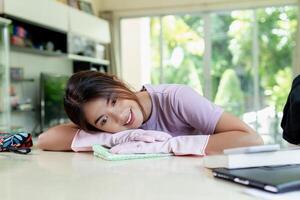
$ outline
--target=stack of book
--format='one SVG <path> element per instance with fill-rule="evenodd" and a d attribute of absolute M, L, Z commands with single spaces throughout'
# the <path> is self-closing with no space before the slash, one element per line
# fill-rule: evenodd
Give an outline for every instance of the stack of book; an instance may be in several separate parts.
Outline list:
<path fill-rule="evenodd" d="M 262 152 L 250 153 L 239 153 L 227 154 L 213 155 L 204 157 L 203 162 L 204 166 L 208 168 L 222 168 L 233 169 L 242 168 L 257 167 L 266 166 L 283 165 L 300 164 L 300 147 L 296 148 L 281 149 L 277 151 Z"/>

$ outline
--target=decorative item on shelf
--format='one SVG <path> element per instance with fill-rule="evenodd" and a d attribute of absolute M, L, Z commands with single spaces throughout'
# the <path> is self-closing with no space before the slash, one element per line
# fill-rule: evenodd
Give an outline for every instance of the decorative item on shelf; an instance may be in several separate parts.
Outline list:
<path fill-rule="evenodd" d="M 103 65 L 100 65 L 98 69 L 99 72 L 106 73 L 108 72 L 107 66 Z"/>
<path fill-rule="evenodd" d="M 53 42 L 49 41 L 45 44 L 45 50 L 53 52 L 55 50 L 55 46 L 54 46 Z"/>
<path fill-rule="evenodd" d="M 84 56 L 95 58 L 96 58 L 96 54 L 95 43 L 94 41 L 74 35 L 72 35 L 70 36 L 69 45 L 69 50 L 71 54 L 79 55 Z"/>
<path fill-rule="evenodd" d="M 107 73 L 107 66 L 101 65 L 97 65 L 94 64 L 90 65 L 90 70 L 93 71 L 98 71 L 103 73 Z"/>
<path fill-rule="evenodd" d="M 24 72 L 23 68 L 19 67 L 10 67 L 10 79 L 13 81 L 19 81 L 24 79 Z"/>
<path fill-rule="evenodd" d="M 103 73 L 107 73 L 108 71 L 108 66 L 104 64 L 96 63 L 92 63 L 87 61 L 83 61 L 75 60 L 73 62 L 73 72 L 75 73 L 80 71 L 89 70 L 98 71 Z"/>
<path fill-rule="evenodd" d="M 29 111 L 33 110 L 33 106 L 32 102 L 31 97 L 25 97 L 24 94 L 23 90 L 23 86 L 20 86 L 19 83 L 23 84 L 23 82 L 32 82 L 35 80 L 32 78 L 24 78 L 24 69 L 21 67 L 10 67 L 10 82 L 11 80 L 10 89 L 10 102 L 11 110 L 14 111 Z"/>
<path fill-rule="evenodd" d="M 89 14 L 94 15 L 93 8 L 92 9 L 92 4 L 89 2 L 81 0 L 79 0 L 78 3 L 79 9 Z"/>
<path fill-rule="evenodd" d="M 95 44 L 95 57 L 100 59 L 104 59 L 105 51 L 105 47 L 103 45 L 99 44 Z"/>
<path fill-rule="evenodd" d="M 18 106 L 18 110 L 21 111 L 29 111 L 33 110 L 32 100 L 29 98 L 25 99 L 24 101 L 20 102 L 20 104 Z"/>
<path fill-rule="evenodd" d="M 20 97 L 16 95 L 16 88 L 14 86 L 10 86 L 10 103 L 12 110 L 18 109 L 17 108 L 18 106 L 20 101 L 19 98 Z"/>
<path fill-rule="evenodd" d="M 27 47 L 32 47 L 32 41 L 31 41 L 29 32 L 22 26 L 18 25 L 13 25 L 11 26 L 10 26 L 11 44 L 16 46 Z"/>
<path fill-rule="evenodd" d="M 95 57 L 95 49 L 94 42 L 92 42 L 88 41 L 86 45 L 82 55 L 85 56 L 91 57 Z"/>
<path fill-rule="evenodd" d="M 10 85 L 10 91 L 9 89 L 10 95 L 11 96 L 16 96 L 16 90 L 14 86 Z"/>
<path fill-rule="evenodd" d="M 18 96 L 14 95 L 15 96 L 11 96 L 10 100 L 11 104 L 11 107 L 12 111 L 32 111 L 33 109 L 32 100 L 29 98 L 28 98 L 24 100 L 20 100 Z"/>
<path fill-rule="evenodd" d="M 79 9 L 78 2 L 78 0 L 68 0 L 68 5 L 74 8 Z"/>

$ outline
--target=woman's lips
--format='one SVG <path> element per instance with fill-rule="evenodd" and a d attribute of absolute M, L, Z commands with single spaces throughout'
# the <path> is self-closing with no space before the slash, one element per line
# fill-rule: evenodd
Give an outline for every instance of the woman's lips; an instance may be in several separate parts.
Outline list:
<path fill-rule="evenodd" d="M 125 123 L 126 126 L 131 120 L 132 114 L 131 116 L 131 112 L 130 110 L 129 115 L 126 122 Z"/>
<path fill-rule="evenodd" d="M 135 119 L 134 113 L 133 113 L 131 109 L 130 110 L 130 114 L 126 123 L 124 124 L 127 126 L 132 125 Z"/>

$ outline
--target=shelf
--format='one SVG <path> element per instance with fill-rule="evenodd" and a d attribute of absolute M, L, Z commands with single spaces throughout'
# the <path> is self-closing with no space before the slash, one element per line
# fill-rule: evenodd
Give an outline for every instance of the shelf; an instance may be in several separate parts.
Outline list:
<path fill-rule="evenodd" d="M 22 47 L 11 45 L 11 50 L 13 51 L 32 54 L 44 55 L 42 56 L 57 57 L 63 56 L 67 55 L 65 53 L 57 52 L 48 51 L 44 50 L 34 49 L 35 48 Z"/>
<path fill-rule="evenodd" d="M 57 57 L 58 56 L 65 56 L 67 51 L 67 34 L 58 30 L 53 29 L 29 22 L 23 19 L 3 14 L 4 17 L 11 20 L 12 22 L 10 29 L 10 38 L 11 50 L 13 51 L 31 54 L 35 54 L 45 56 Z"/>
<path fill-rule="evenodd" d="M 34 109 L 32 104 L 30 103 L 31 104 L 25 103 L 21 103 L 23 104 L 20 104 L 16 107 L 11 107 L 11 112 L 15 113 L 19 112 L 17 113 L 22 112 L 31 112 L 36 110 Z"/>
<path fill-rule="evenodd" d="M 83 61 L 97 64 L 108 65 L 111 63 L 107 60 L 96 58 L 89 57 L 85 56 L 83 56 L 72 54 L 68 54 L 68 58 L 72 60 Z"/>
<path fill-rule="evenodd" d="M 18 113 L 31 112 L 35 111 L 33 108 L 31 109 L 27 109 L 23 110 L 19 109 L 11 109 L 11 112 L 14 113 Z"/>
<path fill-rule="evenodd" d="M 9 80 L 13 83 L 24 82 L 34 82 L 34 79 L 32 78 L 29 78 L 25 79 L 21 79 L 15 80 L 11 79 Z"/>
<path fill-rule="evenodd" d="M 11 22 L 11 20 L 0 17 L 0 24 L 1 26 L 5 25 L 9 25 Z"/>

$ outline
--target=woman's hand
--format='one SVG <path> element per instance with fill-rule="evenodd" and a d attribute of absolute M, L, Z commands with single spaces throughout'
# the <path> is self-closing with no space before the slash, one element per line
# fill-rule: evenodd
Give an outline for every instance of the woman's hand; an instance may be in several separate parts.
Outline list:
<path fill-rule="evenodd" d="M 197 155 L 201 156 L 205 155 L 205 150 L 208 140 L 210 136 L 208 135 L 186 135 L 169 138 L 167 141 L 160 142 L 146 143 L 141 141 L 137 141 L 122 143 L 111 148 L 110 151 L 112 153 L 121 154 L 144 153 L 172 153 L 175 155 Z"/>
<path fill-rule="evenodd" d="M 95 144 L 99 144 L 110 148 L 119 144 L 130 142 L 137 141 L 148 143 L 157 142 L 162 142 L 167 140 L 171 138 L 172 136 L 167 133 L 160 131 L 149 130 L 137 129 L 130 129 L 132 130 L 128 130 L 115 133 L 114 134 L 102 132 L 96 133 L 91 134 L 81 130 L 76 134 L 73 140 L 71 148 L 75 151 L 91 151 L 93 145 Z"/>
<path fill-rule="evenodd" d="M 155 142 L 160 142 L 165 141 L 171 138 L 172 136 L 169 134 L 165 132 L 159 131 L 150 130 L 136 129 L 130 129 L 132 130 L 128 130 L 120 132 L 113 134 L 107 134 L 113 137 L 112 138 L 109 148 L 110 147 L 115 146 L 115 145 L 127 142 L 134 141 L 138 141 L 150 143 Z"/>

